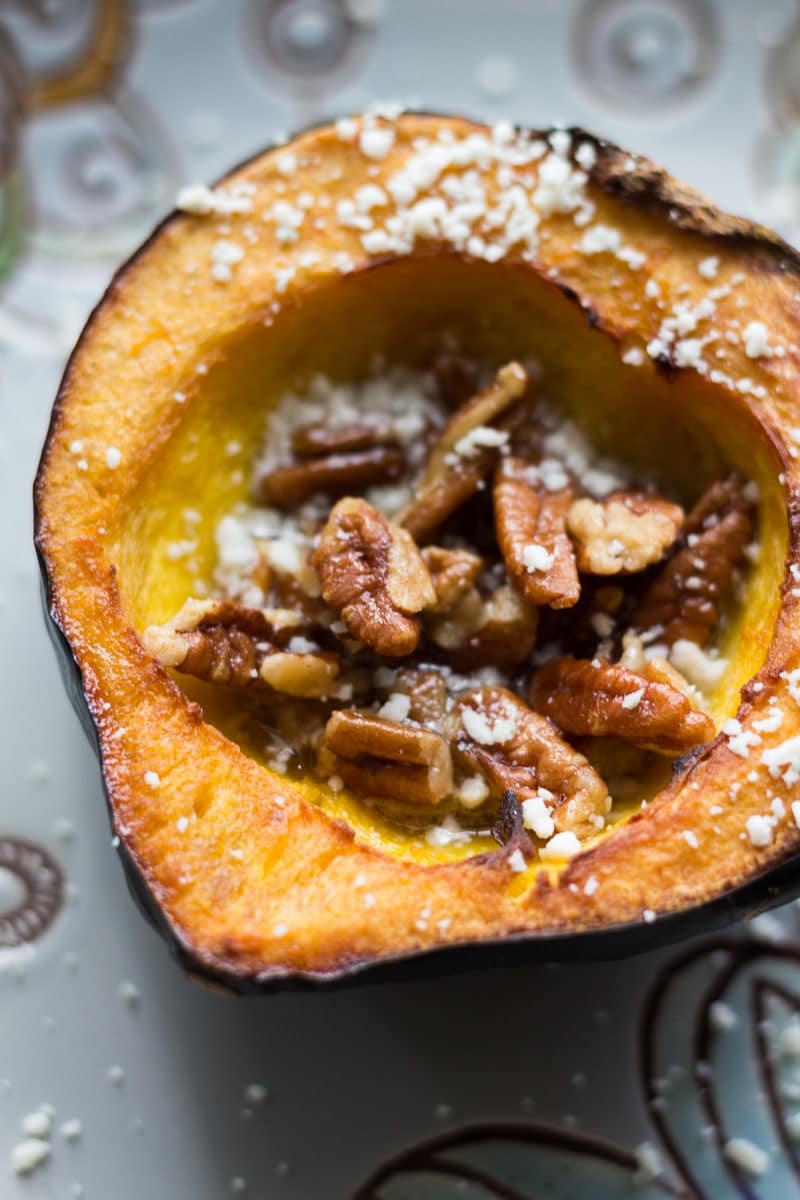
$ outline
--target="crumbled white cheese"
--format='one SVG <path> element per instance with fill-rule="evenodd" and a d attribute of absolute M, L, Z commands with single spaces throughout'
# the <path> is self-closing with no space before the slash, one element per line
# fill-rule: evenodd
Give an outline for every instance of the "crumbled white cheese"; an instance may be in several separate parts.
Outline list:
<path fill-rule="evenodd" d="M 161 781 L 160 777 L 156 771 L 149 770 L 144 773 L 144 781 L 147 786 L 153 789 L 160 787 Z"/>
<path fill-rule="evenodd" d="M 527 867 L 527 863 L 521 850 L 517 847 L 508 857 L 508 863 L 514 873 L 521 873 L 525 871 Z"/>
<path fill-rule="evenodd" d="M 184 186 L 178 191 L 175 201 L 176 209 L 195 215 L 246 213 L 252 210 L 253 205 L 252 198 L 241 187 L 228 189 L 221 188 L 215 191 L 203 184 L 195 183 Z"/>
<path fill-rule="evenodd" d="M 470 738 L 482 745 L 503 744 L 511 740 L 516 730 L 516 723 L 513 717 L 507 717 L 499 716 L 491 723 L 485 715 L 466 705 L 461 711 L 461 722 L 465 731 Z"/>
<path fill-rule="evenodd" d="M 644 1142 L 635 1148 L 634 1153 L 637 1165 L 635 1177 L 635 1182 L 641 1185 L 652 1182 L 660 1177 L 663 1171 L 661 1155 L 656 1146 L 649 1142 Z"/>
<path fill-rule="evenodd" d="M 525 828 L 529 829 L 539 838 L 546 840 L 552 837 L 555 831 L 555 825 L 546 799 L 553 800 L 553 795 L 541 787 L 535 795 L 524 800 L 521 805 L 523 824 Z"/>
<path fill-rule="evenodd" d="M 596 876 L 590 876 L 586 882 L 583 889 L 584 893 L 588 898 L 592 896 L 598 891 L 599 883 Z"/>
<path fill-rule="evenodd" d="M 728 739 L 728 747 L 736 755 L 743 758 L 749 757 L 750 749 L 761 743 L 762 739 L 758 733 L 750 730 L 744 730 L 739 720 L 735 718 L 729 718 L 724 723 L 721 731 Z"/>
<path fill-rule="evenodd" d="M 522 549 L 522 561 L 528 573 L 545 572 L 550 570 L 553 565 L 555 557 L 554 553 L 550 552 L 542 545 L 535 543 L 528 543 Z"/>
<path fill-rule="evenodd" d="M 359 137 L 359 148 L 364 155 L 373 160 L 381 160 L 387 157 L 394 144 L 395 138 L 394 130 L 389 126 L 381 126 L 370 125 L 362 127 Z"/>
<path fill-rule="evenodd" d="M 458 821 L 452 814 L 448 814 L 439 825 L 434 825 L 427 830 L 425 836 L 426 840 L 431 846 L 440 847 L 451 845 L 464 845 L 469 843 L 473 836 L 471 831 L 462 829 Z"/>
<path fill-rule="evenodd" d="M 683 831 L 682 835 L 687 844 L 693 849 L 697 849 L 699 846 L 699 842 L 696 834 L 692 830 Z"/>
<path fill-rule="evenodd" d="M 25 1116 L 21 1122 L 21 1130 L 27 1136 L 33 1138 L 46 1138 L 50 1136 L 54 1114 L 53 1106 L 43 1105 Z"/>
<path fill-rule="evenodd" d="M 62 1123 L 59 1131 L 62 1138 L 69 1143 L 73 1143 L 77 1141 L 82 1137 L 83 1131 L 83 1126 L 81 1121 L 76 1118 L 72 1118 Z"/>
<path fill-rule="evenodd" d="M 747 1138 L 730 1138 L 724 1145 L 723 1153 L 726 1159 L 749 1176 L 753 1178 L 759 1178 L 765 1174 L 770 1164 L 770 1159 L 768 1153 Z"/>
<path fill-rule="evenodd" d="M 763 816 L 753 815 L 747 819 L 746 824 L 747 833 L 753 846 L 761 848 L 770 844 L 773 840 L 773 826 L 769 819 Z"/>
<path fill-rule="evenodd" d="M 475 775 L 463 780 L 456 791 L 456 797 L 462 806 L 467 809 L 475 809 L 485 802 L 489 795 L 489 789 L 485 779 L 480 775 Z"/>
<path fill-rule="evenodd" d="M 48 1142 L 40 1138 L 31 1137 L 17 1143 L 12 1149 L 10 1159 L 11 1168 L 18 1175 L 28 1175 L 47 1160 L 50 1154 L 50 1146 Z"/>
<path fill-rule="evenodd" d="M 743 338 L 745 353 L 751 360 L 769 356 L 772 352 L 769 343 L 768 329 L 764 322 L 758 321 L 751 321 L 745 328 L 743 332 Z"/>
<path fill-rule="evenodd" d="M 212 246 L 211 257 L 212 261 L 211 272 L 212 278 L 219 282 L 228 282 L 232 277 L 232 268 L 244 258 L 244 249 L 233 241 L 226 239 L 220 239 Z"/>
<path fill-rule="evenodd" d="M 780 678 L 786 681 L 788 685 L 789 694 L 796 703 L 800 704 L 800 667 L 793 670 L 781 672 Z"/>
<path fill-rule="evenodd" d="M 119 984 L 118 993 L 120 998 L 129 1008 L 137 1008 L 141 1000 L 141 994 L 137 986 L 132 981 L 126 980 Z"/>
<path fill-rule="evenodd" d="M 670 662 L 690 683 L 704 692 L 712 690 L 720 680 L 728 665 L 728 659 L 716 656 L 714 652 L 706 652 L 694 642 L 688 639 L 678 639 L 672 646 L 669 656 Z"/>
<path fill-rule="evenodd" d="M 627 349 L 622 356 L 622 360 L 626 365 L 639 366 L 643 364 L 644 360 L 644 353 L 640 347 L 636 346 L 632 346 Z"/>
<path fill-rule="evenodd" d="M 597 162 L 597 154 L 595 146 L 589 142 L 583 142 L 577 148 L 575 152 L 575 159 L 579 166 L 586 172 L 590 172 Z"/>
<path fill-rule="evenodd" d="M 723 1001 L 717 1000 L 712 1003 L 709 1008 L 709 1016 L 712 1027 L 716 1030 L 722 1032 L 727 1032 L 737 1027 L 739 1023 L 739 1019 L 737 1014 L 731 1006 Z"/>
<path fill-rule="evenodd" d="M 718 272 L 720 258 L 716 256 L 709 256 L 701 261 L 698 266 L 698 272 L 703 278 L 711 280 L 715 278 Z"/>
<path fill-rule="evenodd" d="M 644 688 L 640 688 L 625 695 L 622 699 L 622 705 L 623 709 L 634 709 L 639 706 L 644 695 Z"/>
<path fill-rule="evenodd" d="M 780 728 L 783 723 L 783 713 L 779 707 L 772 707 L 768 712 L 766 716 L 758 720 L 753 720 L 753 728 L 762 733 L 770 733 L 775 732 Z"/>
<path fill-rule="evenodd" d="M 378 710 L 377 715 L 384 718 L 397 722 L 402 722 L 406 720 L 409 714 L 411 705 L 411 697 L 406 693 L 395 692 L 390 695 L 386 701 Z"/>
<path fill-rule="evenodd" d="M 647 924 L 651 924 L 655 922 L 657 918 L 656 912 L 651 909 L 647 908 L 642 911 L 642 919 Z"/>
<path fill-rule="evenodd" d="M 788 786 L 794 786 L 800 779 L 800 735 L 796 735 L 775 746 L 764 750 L 761 756 L 761 763 L 767 767 L 772 778 L 782 778 Z"/>
<path fill-rule="evenodd" d="M 109 469 L 117 469 L 121 463 L 122 459 L 121 452 L 115 447 L 109 447 L 106 449 L 105 456 L 106 464 Z"/>
<path fill-rule="evenodd" d="M 492 448 L 503 447 L 508 443 L 509 434 L 505 431 L 489 426 L 480 425 L 475 427 L 457 441 L 453 448 L 455 454 L 461 457 L 473 457 L 483 448 Z"/>
<path fill-rule="evenodd" d="M 541 858 L 546 861 L 564 859 L 570 859 L 580 852 L 581 844 L 577 836 L 570 831 L 562 831 L 553 836 L 540 851 Z"/>

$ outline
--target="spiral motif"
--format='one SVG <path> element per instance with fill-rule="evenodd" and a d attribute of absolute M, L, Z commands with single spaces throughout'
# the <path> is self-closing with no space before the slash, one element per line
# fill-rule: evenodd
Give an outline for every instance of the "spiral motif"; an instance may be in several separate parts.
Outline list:
<path fill-rule="evenodd" d="M 260 50 L 268 64 L 296 83 L 317 86 L 321 80 L 351 64 L 355 53 L 362 48 L 370 33 L 369 24 L 353 16 L 344 0 L 255 0 L 250 9 L 248 36 L 253 33 L 252 43 Z"/>
<path fill-rule="evenodd" d="M 711 77 L 717 65 L 720 52 L 720 35 L 715 10 L 706 0 L 588 0 L 577 13 L 573 30 L 573 55 L 579 80 L 597 98 L 611 105 L 625 107 L 630 114 L 638 112 L 651 118 L 655 113 L 660 116 L 694 92 Z"/>
<path fill-rule="evenodd" d="M 63 905 L 64 893 L 64 882 L 61 870 L 50 854 L 42 848 L 25 840 L 0 836 L 0 950 L 18 947 L 39 939 L 51 925 Z"/>

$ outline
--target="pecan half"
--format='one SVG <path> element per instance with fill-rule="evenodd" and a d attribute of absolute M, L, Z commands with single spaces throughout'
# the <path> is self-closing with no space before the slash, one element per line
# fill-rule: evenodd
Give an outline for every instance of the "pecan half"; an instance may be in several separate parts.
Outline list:
<path fill-rule="evenodd" d="M 707 714 L 694 710 L 688 698 L 664 679 L 652 679 L 621 666 L 576 659 L 565 656 L 550 661 L 539 670 L 531 685 L 530 700 L 535 709 L 550 717 L 558 727 L 570 734 L 594 736 L 613 736 L 657 752 L 678 755 L 715 737 L 714 723 Z"/>
<path fill-rule="evenodd" d="M 496 534 L 509 576 L 517 590 L 532 604 L 563 608 L 571 607 L 578 601 L 580 587 L 572 544 L 566 534 L 566 519 L 572 498 L 571 489 L 551 493 L 527 480 L 525 473 L 528 465 L 524 459 L 510 457 L 501 464 L 495 480 L 493 496 Z"/>
<path fill-rule="evenodd" d="M 538 621 L 538 612 L 508 585 L 501 585 L 484 598 L 477 588 L 471 588 L 447 613 L 425 617 L 425 633 L 435 645 L 445 652 L 448 663 L 459 670 L 470 670 L 489 665 L 510 669 L 526 661 L 535 644 Z"/>
<path fill-rule="evenodd" d="M 229 600 L 189 600 L 170 622 L 146 628 L 142 639 L 146 649 L 164 665 L 214 684 L 242 688 L 270 688 L 290 696 L 304 698 L 325 698 L 335 693 L 340 682 L 341 664 L 337 655 L 320 648 L 305 635 L 314 631 L 298 623 L 293 614 L 249 608 Z"/>
<path fill-rule="evenodd" d="M 334 505 L 311 560 L 319 574 L 325 602 L 339 612 L 350 633 L 381 654 L 394 658 L 410 654 L 417 646 L 420 634 L 419 612 L 435 603 L 436 598 L 430 576 L 411 535 L 405 530 L 388 522 L 380 512 L 364 500 L 348 497 Z"/>
<path fill-rule="evenodd" d="M 362 423 L 336 426 L 324 421 L 310 423 L 297 428 L 292 433 L 291 444 L 293 453 L 299 458 L 310 458 L 363 450 L 377 446 L 398 445 L 398 438 L 389 419 L 378 417 L 373 417 Z"/>
<path fill-rule="evenodd" d="M 514 423 L 509 409 L 529 391 L 530 381 L 520 364 L 513 362 L 501 368 L 492 382 L 463 405 L 448 421 L 432 451 L 416 489 L 415 498 L 399 516 L 399 521 L 420 542 L 427 540 L 440 525 L 474 493 L 493 467 L 509 434 L 503 423 Z"/>
<path fill-rule="evenodd" d="M 613 575 L 619 573 L 633 573 L 661 560 L 677 538 L 683 522 L 683 509 L 661 497 L 639 492 L 617 492 L 600 501 L 584 498 L 574 501 L 567 514 L 566 526 L 575 544 L 579 570 L 596 575 Z"/>
<path fill-rule="evenodd" d="M 482 569 L 482 559 L 468 550 L 450 549 L 437 546 L 427 546 L 422 549 L 421 554 L 430 574 L 437 601 L 430 611 L 437 613 L 448 613 L 476 585 Z"/>
<path fill-rule="evenodd" d="M 449 721 L 449 728 L 456 756 L 483 771 L 495 800 L 511 789 L 521 802 L 541 793 L 542 788 L 552 795 L 548 801 L 555 829 L 585 836 L 600 828 L 611 805 L 606 785 L 585 757 L 568 744 L 551 721 L 533 710 L 513 693 L 503 687 L 484 687 L 471 690 L 461 697 Z"/>
<path fill-rule="evenodd" d="M 448 745 L 442 736 L 434 731 L 351 710 L 338 710 L 332 714 L 326 726 L 318 761 L 320 771 L 324 776 L 338 775 L 348 787 L 360 794 L 404 802 L 436 805 L 451 793 L 453 784 L 452 761 Z"/>
<path fill-rule="evenodd" d="M 358 492 L 370 486 L 397 480 L 404 474 L 407 465 L 404 452 L 398 448 L 379 446 L 372 448 L 328 455 L 276 468 L 263 477 L 258 485 L 258 498 L 267 505 L 286 510 L 294 509 L 311 497 L 318 494 L 337 495 L 347 492 Z"/>
<path fill-rule="evenodd" d="M 718 619 L 736 567 L 740 562 L 753 533 L 753 513 L 742 483 L 734 475 L 712 483 L 689 514 L 678 547 L 663 565 L 642 595 L 631 617 L 630 628 L 643 632 L 659 627 L 658 642 L 670 646 L 680 639 L 687 639 L 701 646 L 706 644 Z"/>

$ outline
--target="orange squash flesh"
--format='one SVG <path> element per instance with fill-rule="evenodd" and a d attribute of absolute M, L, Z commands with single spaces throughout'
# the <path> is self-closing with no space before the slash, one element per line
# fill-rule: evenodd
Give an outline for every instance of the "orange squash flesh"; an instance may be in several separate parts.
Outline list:
<path fill-rule="evenodd" d="M 289 147 L 300 166 L 289 180 L 279 160 L 287 148 L 258 155 L 225 181 L 246 184 L 253 211 L 220 216 L 173 214 L 117 276 L 82 335 L 64 376 L 36 483 L 37 546 L 47 574 L 52 618 L 68 642 L 98 737 L 115 832 L 150 905 L 192 969 L 240 989 L 299 979 L 341 978 L 351 970 L 448 946 L 525 939 L 543 952 L 572 952 L 589 933 L 638 930 L 637 946 L 655 941 L 674 924 L 662 918 L 694 912 L 730 896 L 789 864 L 800 842 L 791 806 L 800 789 L 771 774 L 761 755 L 800 734 L 800 707 L 790 673 L 800 665 L 797 463 L 793 432 L 800 423 L 800 259 L 772 234 L 719 212 L 646 161 L 577 132 L 572 141 L 595 147 L 586 193 L 596 209 L 590 224 L 616 229 L 646 259 L 635 269 L 611 253 L 586 253 L 572 213 L 542 214 L 535 262 L 513 249 L 492 264 L 456 250 L 441 239 L 419 238 L 410 253 L 369 256 L 357 231 L 330 218 L 331 208 L 362 185 L 387 183 L 420 138 L 465 137 L 484 128 L 456 118 L 405 115 L 392 122 L 394 145 L 376 162 L 330 125 L 303 135 Z M 758 558 L 721 628 L 719 648 L 730 664 L 709 702 L 717 726 L 736 716 L 745 732 L 778 708 L 783 721 L 740 756 L 725 735 L 675 765 L 671 782 L 647 806 L 620 820 L 568 864 L 535 864 L 517 874 L 502 851 L 422 847 L 345 795 L 334 800 L 312 780 L 291 781 L 267 769 L 236 705 L 201 684 L 178 682 L 143 650 L 140 632 L 172 615 L 213 569 L 215 523 L 246 495 L 269 405 L 320 372 L 343 381 L 363 378 L 377 352 L 389 363 L 426 365 L 448 335 L 490 366 L 514 359 L 539 363 L 543 392 L 605 452 L 655 474 L 688 505 L 712 476 L 733 468 L 759 485 Z M 713 287 L 725 382 L 651 356 L 664 317 L 679 303 L 698 305 Z M 258 215 L 302 190 L 314 197 L 300 241 L 286 245 Z M 200 510 L 195 571 L 169 557 L 168 546 L 186 535 L 182 514 L 187 505 Z M 209 270 L 220 238 L 240 239 L 247 252 L 222 283 Z M 780 355 L 748 357 L 741 330 L 762 321 Z M 775 814 L 774 800 L 784 803 L 767 844 L 755 844 L 747 820 Z M 719 260 L 712 283 L 699 267 L 711 256 Z M 497 169 L 490 164 L 481 173 L 493 187 Z M 534 189 L 539 162 L 528 167 Z"/>

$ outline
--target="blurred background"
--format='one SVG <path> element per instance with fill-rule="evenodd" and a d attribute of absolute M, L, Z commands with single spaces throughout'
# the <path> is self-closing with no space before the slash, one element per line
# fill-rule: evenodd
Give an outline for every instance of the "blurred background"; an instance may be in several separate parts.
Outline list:
<path fill-rule="evenodd" d="M 169 209 L 179 185 L 213 179 L 266 144 L 323 117 L 348 113 L 377 99 L 539 125 L 575 122 L 655 159 L 726 207 L 774 226 L 789 240 L 800 241 L 800 4 L 793 0 L 182 0 L 0 0 L 0 507 L 0 652 L 5 682 L 0 747 L 0 1197 L 210 1200 L 237 1192 L 277 1200 L 340 1200 L 387 1158 L 416 1139 L 470 1120 L 532 1118 L 611 1139 L 629 1151 L 656 1137 L 638 1073 L 636 1031 L 644 994 L 668 953 L 606 967 L 533 968 L 318 996 L 280 996 L 259 1004 L 237 1004 L 186 984 L 132 906 L 110 847 L 97 768 L 63 692 L 42 620 L 30 527 L 30 487 L 57 383 L 70 347 L 113 271 Z M 720 1066 L 726 1081 L 718 1099 L 764 1145 L 778 1144 L 760 1093 L 750 1034 Z M 524 1177 L 548 1184 L 538 1195 L 594 1200 L 621 1196 L 624 1180 L 590 1155 L 579 1169 L 574 1155 Z M 26 1179 L 6 1165 L 25 1116 L 44 1102 L 55 1108 L 50 1162 Z M 389 1199 L 531 1195 L 533 1191 L 478 1191 L 462 1177 L 445 1186 L 420 1175 L 379 1192 Z M 719 963 L 713 952 L 698 962 L 665 1029 L 689 1030 L 692 1005 Z M 30 900 L 49 921 L 43 937 L 15 944 L 6 916 Z M 773 1159 L 766 1198 L 800 1197 L 796 1158 Z M 703 1114 L 684 1097 L 683 1154 L 704 1155 Z M 731 1182 L 710 1150 L 698 1170 L 709 1200 L 725 1200 Z M 796 917 L 762 918 L 761 937 L 796 936 Z M 784 1000 L 797 951 L 782 950 L 780 967 Z M 628 1189 L 637 1162 L 615 1159 Z M 664 1062 L 675 1066 L 678 1053 L 670 1041 Z M 72 1120 L 73 1137 L 56 1132 Z M 746 980 L 737 995 L 747 1009 Z"/>

